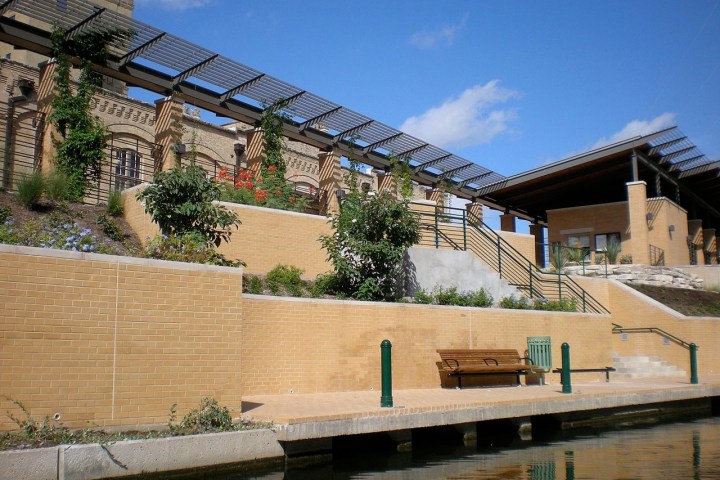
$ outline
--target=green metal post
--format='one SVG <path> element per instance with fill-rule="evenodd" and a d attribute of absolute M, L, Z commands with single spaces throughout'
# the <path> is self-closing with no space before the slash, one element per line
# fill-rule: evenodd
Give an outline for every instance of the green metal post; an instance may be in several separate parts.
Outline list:
<path fill-rule="evenodd" d="M 559 300 L 562 300 L 562 282 L 561 273 L 559 270 L 558 275 L 558 294 Z"/>
<path fill-rule="evenodd" d="M 389 340 L 386 339 L 381 342 L 381 374 L 382 394 L 380 404 L 381 407 L 393 407 L 392 384 L 391 350 L 392 346 Z"/>
<path fill-rule="evenodd" d="M 572 393 L 571 379 L 570 368 L 570 345 L 566 342 L 561 345 L 562 357 L 562 369 L 561 373 L 562 393 L 567 394 Z"/>
<path fill-rule="evenodd" d="M 691 378 L 690 380 L 691 384 L 698 384 L 699 382 L 698 378 L 697 365 L 697 348 L 696 344 L 692 343 L 690 345 L 690 362 Z"/>
<path fill-rule="evenodd" d="M 583 309 L 583 313 L 586 313 L 586 292 L 583 288 L 582 295 Z"/>
<path fill-rule="evenodd" d="M 438 223 L 438 207 L 436 206 L 434 210 L 434 222 L 435 244 L 437 250 L 439 247 Z"/>

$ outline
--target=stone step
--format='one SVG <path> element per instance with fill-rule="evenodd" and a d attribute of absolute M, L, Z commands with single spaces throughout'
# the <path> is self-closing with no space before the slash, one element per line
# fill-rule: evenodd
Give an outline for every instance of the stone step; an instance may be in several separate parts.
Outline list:
<path fill-rule="evenodd" d="M 623 356 L 613 353 L 612 357 L 613 365 L 616 369 L 613 375 L 617 378 L 636 378 L 659 377 L 679 377 L 687 375 L 685 371 L 659 358 L 641 355 L 631 356 Z"/>

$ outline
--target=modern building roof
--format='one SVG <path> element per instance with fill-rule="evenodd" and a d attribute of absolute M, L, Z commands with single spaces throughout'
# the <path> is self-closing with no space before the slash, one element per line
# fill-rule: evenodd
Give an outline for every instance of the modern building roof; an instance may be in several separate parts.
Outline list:
<path fill-rule="evenodd" d="M 675 126 L 658 132 L 633 138 L 590 151 L 538 168 L 512 176 L 479 189 L 479 195 L 485 201 L 501 209 L 506 209 L 528 220 L 543 222 L 547 220 L 547 211 L 560 208 L 623 201 L 627 199 L 626 182 L 645 181 L 648 186 L 648 196 L 666 196 L 688 211 L 688 219 L 702 218 L 704 228 L 716 228 L 720 232 L 720 161 L 709 161 L 690 140 Z"/>
<path fill-rule="evenodd" d="M 45 26 L 39 29 L 7 17 L 0 18 L 0 40 L 47 55 L 51 53 L 49 35 L 52 25 L 62 27 L 70 37 L 82 31 L 111 31 L 118 28 L 134 32 L 128 46 L 116 43 L 107 69 L 97 69 L 106 75 L 161 94 L 180 93 L 187 102 L 226 117 L 252 124 L 258 121 L 266 108 L 276 109 L 286 115 L 285 129 L 288 136 L 325 149 L 336 148 L 343 154 L 376 168 L 388 169 L 391 163 L 389 158 L 394 157 L 409 164 L 417 181 L 430 186 L 445 181 L 453 192 L 465 198 L 473 197 L 480 187 L 504 179 L 498 173 L 301 88 L 127 16 L 94 5 L 83 0 L 8 0 L 0 5 L 0 15 L 5 15 L 8 10 L 24 15 Z"/>

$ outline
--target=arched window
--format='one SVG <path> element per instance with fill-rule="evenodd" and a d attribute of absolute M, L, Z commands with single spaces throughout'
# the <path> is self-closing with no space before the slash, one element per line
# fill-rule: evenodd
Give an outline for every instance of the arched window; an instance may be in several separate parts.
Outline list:
<path fill-rule="evenodd" d="M 116 149 L 114 152 L 114 186 L 115 190 L 124 190 L 140 183 L 140 155 L 135 150 L 127 149 Z"/>

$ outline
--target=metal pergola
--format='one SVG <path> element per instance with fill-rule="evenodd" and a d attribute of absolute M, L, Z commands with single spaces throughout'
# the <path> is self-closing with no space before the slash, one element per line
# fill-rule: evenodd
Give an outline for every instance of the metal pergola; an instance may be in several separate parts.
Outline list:
<path fill-rule="evenodd" d="M 502 175 L 317 95 L 132 18 L 82 0 L 8 0 L 0 5 L 0 40 L 47 56 L 51 54 L 50 32 L 55 24 L 72 36 L 84 31 L 106 31 L 119 28 L 131 30 L 134 34 L 126 46 L 118 42 L 112 46 L 112 56 L 107 67 L 95 69 L 105 75 L 163 95 L 179 92 L 186 102 L 224 117 L 250 124 L 257 124 L 266 108 L 275 108 L 286 116 L 284 127 L 287 137 L 327 150 L 335 149 L 338 153 L 379 169 L 390 170 L 392 156 L 410 165 L 414 181 L 424 185 L 435 186 L 443 183 L 449 192 L 464 198 L 476 198 L 481 188 L 505 179 Z M 5 16 L 9 10 L 26 16 L 45 26 L 36 27 Z"/>
<path fill-rule="evenodd" d="M 577 206 L 626 201 L 626 182 L 642 180 L 646 182 L 649 196 L 666 196 L 688 211 L 689 218 L 701 218 L 705 227 L 720 230 L 720 160 L 710 161 L 676 126 L 661 131 L 630 139 L 577 155 L 555 163 L 512 176 L 495 183 L 480 187 L 478 194 L 486 202 L 500 208 L 505 207 L 529 220 L 541 223 L 547 220 L 546 214 L 547 210 Z"/>

